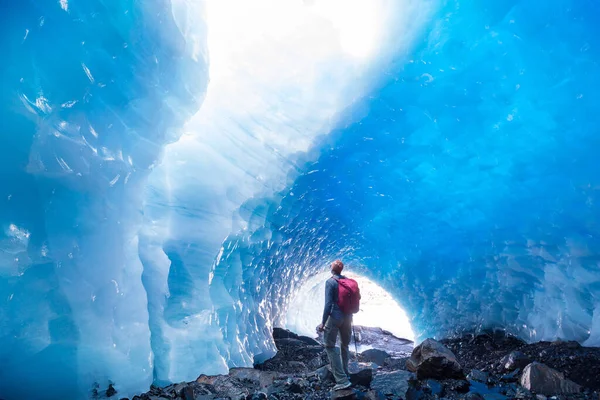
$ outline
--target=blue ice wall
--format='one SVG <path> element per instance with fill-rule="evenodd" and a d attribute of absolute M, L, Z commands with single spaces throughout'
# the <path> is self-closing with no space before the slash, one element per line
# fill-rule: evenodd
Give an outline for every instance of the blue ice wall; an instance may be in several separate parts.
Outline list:
<path fill-rule="evenodd" d="M 283 321 L 288 301 L 305 280 L 339 257 L 389 290 L 405 308 L 420 338 L 483 328 L 503 328 L 528 340 L 564 338 L 600 346 L 600 211 L 599 125 L 600 53 L 600 6 L 591 1 L 387 2 L 379 56 L 358 62 L 338 49 L 335 29 L 320 16 L 284 37 L 273 36 L 253 47 L 259 57 L 235 58 L 225 82 L 208 84 L 207 17 L 200 1 L 25 1 L 2 4 L 0 89 L 0 398 L 83 399 L 113 383 L 123 396 L 146 390 L 149 384 L 194 379 L 200 372 L 215 373 L 268 357 L 274 351 L 269 329 Z M 305 30 L 318 39 L 314 59 L 301 37 Z"/>
<path fill-rule="evenodd" d="M 95 390 L 106 390 L 111 379 L 125 395 L 149 386 L 154 377 L 146 294 L 141 279 L 142 269 L 137 250 L 137 233 L 141 220 L 142 195 L 145 180 L 166 143 L 177 139 L 182 123 L 199 108 L 207 85 L 207 62 L 202 40 L 191 51 L 191 39 L 184 40 L 186 25 L 176 19 L 170 3 L 165 1 L 28 1 L 2 2 L 0 89 L 0 313 L 0 397 L 5 399 L 86 398 Z M 205 42 L 204 19 L 200 13 L 194 26 Z M 193 73 L 195 80 L 185 79 Z"/>

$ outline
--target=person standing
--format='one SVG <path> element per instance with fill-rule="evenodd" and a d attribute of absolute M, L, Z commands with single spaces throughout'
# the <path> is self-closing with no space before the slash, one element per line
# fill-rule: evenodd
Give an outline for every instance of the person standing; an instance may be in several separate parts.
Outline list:
<path fill-rule="evenodd" d="M 317 332 L 324 332 L 324 339 L 325 347 L 336 383 L 333 389 L 337 391 L 351 387 L 348 368 L 349 347 L 352 329 L 352 315 L 358 311 L 359 307 L 360 293 L 357 282 L 341 275 L 344 265 L 341 260 L 336 260 L 330 266 L 332 277 L 326 281 L 325 290 L 325 305 L 321 324 L 317 328 Z M 340 350 L 335 346 L 339 334 L 340 340 Z"/>

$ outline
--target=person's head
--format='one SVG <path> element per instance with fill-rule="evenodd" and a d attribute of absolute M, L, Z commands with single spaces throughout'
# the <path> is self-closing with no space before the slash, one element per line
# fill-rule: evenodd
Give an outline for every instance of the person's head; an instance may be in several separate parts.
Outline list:
<path fill-rule="evenodd" d="M 344 267 L 344 265 L 341 260 L 337 260 L 333 262 L 332 262 L 330 267 L 332 272 L 330 273 L 340 275 Z"/>

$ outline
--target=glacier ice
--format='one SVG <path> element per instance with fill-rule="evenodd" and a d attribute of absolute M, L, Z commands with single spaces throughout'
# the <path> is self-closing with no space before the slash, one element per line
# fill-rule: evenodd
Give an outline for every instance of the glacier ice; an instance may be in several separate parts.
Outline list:
<path fill-rule="evenodd" d="M 96 384 L 101 391 L 112 381 L 122 396 L 145 390 L 149 384 L 184 380 L 261 360 L 274 353 L 270 328 L 284 324 L 293 297 L 334 258 L 343 258 L 358 273 L 384 286 L 407 312 L 418 340 L 485 328 L 502 328 L 527 340 L 565 338 L 600 346 L 600 229 L 598 225 L 600 122 L 597 108 L 600 85 L 599 4 L 571 0 L 466 2 L 365 0 L 213 0 L 45 2 L 26 0 L 3 5 L 1 48 L 6 59 L 0 67 L 0 303 L 0 398 L 87 398 Z"/>

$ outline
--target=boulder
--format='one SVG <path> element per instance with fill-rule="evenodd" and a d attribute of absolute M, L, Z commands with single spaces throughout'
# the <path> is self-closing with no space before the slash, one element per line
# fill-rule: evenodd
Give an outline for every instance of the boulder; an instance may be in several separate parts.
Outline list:
<path fill-rule="evenodd" d="M 531 363 L 531 359 L 520 351 L 513 351 L 501 359 L 501 363 L 502 367 L 506 370 L 511 371 L 518 369 L 522 369 L 526 366 Z"/>
<path fill-rule="evenodd" d="M 369 387 L 372 381 L 373 377 L 373 370 L 371 369 L 363 369 L 356 373 L 351 373 L 350 376 L 350 382 L 354 385 L 358 385 L 362 386 Z"/>
<path fill-rule="evenodd" d="M 332 391 L 331 393 L 331 397 L 329 397 L 333 400 L 346 400 L 355 399 L 357 398 L 356 393 L 353 389 L 343 389 L 345 390 Z"/>
<path fill-rule="evenodd" d="M 410 358 L 407 360 L 406 365 L 408 370 L 416 373 L 418 379 L 425 379 L 429 378 L 438 379 L 463 379 L 464 375 L 461 367 L 453 353 L 439 342 L 432 339 L 427 339 L 414 349 Z"/>
<path fill-rule="evenodd" d="M 487 382 L 489 375 L 488 373 L 483 371 L 473 369 L 467 376 L 467 379 L 482 382 Z"/>
<path fill-rule="evenodd" d="M 406 371 L 396 371 L 392 372 L 377 372 L 371 382 L 371 388 L 384 395 L 395 395 L 404 398 L 409 387 L 409 380 L 414 378 L 414 374 Z"/>
<path fill-rule="evenodd" d="M 521 377 L 520 384 L 527 389 L 539 394 L 550 396 L 554 395 L 579 393 L 581 390 L 581 386 L 565 378 L 563 374 L 541 363 L 534 362 L 526 366 Z"/>
<path fill-rule="evenodd" d="M 290 338 L 297 339 L 298 335 L 295 333 L 286 329 L 276 327 L 276 328 L 273 329 L 273 339 L 279 339 Z"/>
<path fill-rule="evenodd" d="M 308 345 L 322 345 L 318 341 L 313 338 L 306 336 L 298 336 L 297 339 Z"/>
<path fill-rule="evenodd" d="M 361 352 L 361 357 L 364 361 L 369 362 L 373 362 L 379 365 L 384 365 L 385 360 L 390 357 L 390 354 L 382 350 L 376 349 L 369 349 Z"/>

